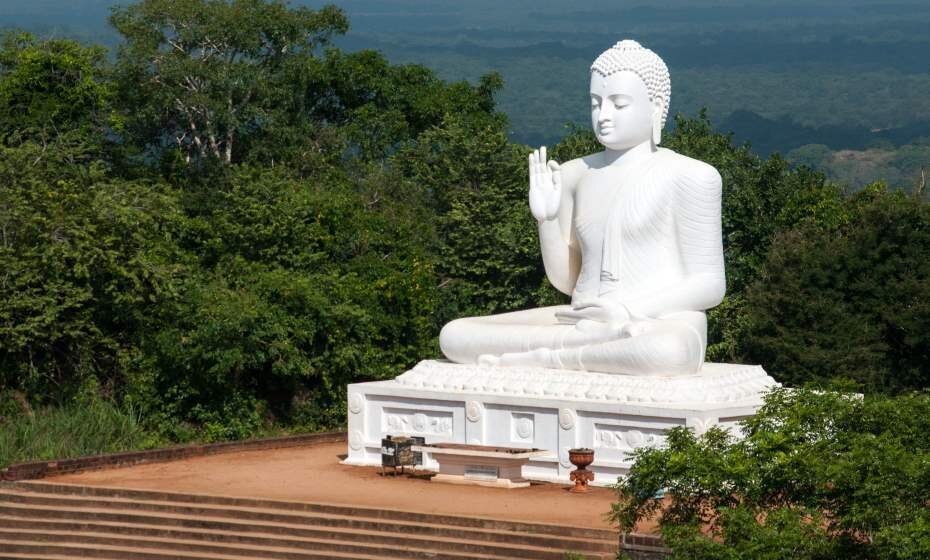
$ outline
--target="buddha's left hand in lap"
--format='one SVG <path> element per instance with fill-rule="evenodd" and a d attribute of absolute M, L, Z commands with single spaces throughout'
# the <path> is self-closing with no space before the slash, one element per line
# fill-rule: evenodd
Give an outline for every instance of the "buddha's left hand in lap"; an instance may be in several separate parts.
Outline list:
<path fill-rule="evenodd" d="M 574 324 L 578 325 L 583 322 L 594 322 L 607 324 L 617 328 L 635 319 L 623 303 L 609 301 L 603 298 L 598 298 L 578 305 L 569 310 L 561 311 L 554 313 L 560 324 Z"/>
<path fill-rule="evenodd" d="M 573 325 L 579 332 L 605 339 L 630 337 L 637 336 L 643 332 L 645 324 L 640 318 L 632 316 L 627 307 L 621 303 L 607 301 L 601 297 L 569 310 L 556 312 L 556 317 L 560 324 Z"/>

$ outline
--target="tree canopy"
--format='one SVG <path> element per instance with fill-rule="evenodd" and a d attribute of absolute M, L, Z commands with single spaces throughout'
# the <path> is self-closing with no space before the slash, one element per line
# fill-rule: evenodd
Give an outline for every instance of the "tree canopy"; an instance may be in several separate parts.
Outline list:
<path fill-rule="evenodd" d="M 637 450 L 629 476 L 617 485 L 619 499 L 611 515 L 623 530 L 632 530 L 639 521 L 656 518 L 674 559 L 694 560 L 760 558 L 833 559 L 916 559 L 930 554 L 930 436 L 930 397 L 925 392 L 893 397 L 825 391 L 778 389 L 769 395 L 759 413 L 741 423 L 740 438 L 716 426 L 699 436 L 683 426 L 669 431 L 667 448 Z"/>
<path fill-rule="evenodd" d="M 138 141 L 155 148 L 170 145 L 179 149 L 186 161 L 209 157 L 230 164 L 239 143 L 255 136 L 265 137 L 268 129 L 279 126 L 279 109 L 296 90 L 284 81 L 294 67 L 304 64 L 318 48 L 327 45 L 333 35 L 343 33 L 349 28 L 343 13 L 332 5 L 316 11 L 305 7 L 291 8 L 281 1 L 245 0 L 147 0 L 114 10 L 110 21 L 125 40 L 118 53 L 118 83 L 123 102 L 134 107 L 126 122 Z"/>

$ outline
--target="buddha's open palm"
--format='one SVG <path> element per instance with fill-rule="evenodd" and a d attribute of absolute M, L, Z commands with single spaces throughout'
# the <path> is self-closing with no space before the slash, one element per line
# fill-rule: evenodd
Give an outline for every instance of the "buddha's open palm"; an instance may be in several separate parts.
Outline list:
<path fill-rule="evenodd" d="M 562 188 L 560 166 L 556 161 L 547 161 L 546 147 L 542 147 L 529 155 L 529 175 L 530 179 L 529 200 L 530 208 L 533 215 L 540 222 L 554 219 L 558 214 L 561 202 Z"/>

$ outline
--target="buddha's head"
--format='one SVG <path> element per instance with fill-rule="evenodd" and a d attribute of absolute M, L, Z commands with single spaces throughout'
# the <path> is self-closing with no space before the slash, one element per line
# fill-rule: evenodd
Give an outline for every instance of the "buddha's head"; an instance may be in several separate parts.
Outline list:
<path fill-rule="evenodd" d="M 670 79 L 667 67 L 659 56 L 632 40 L 623 40 L 600 55 L 591 66 L 591 86 L 592 127 L 600 143 L 609 149 L 624 150 L 651 140 L 656 146 L 661 140 L 661 132 L 667 117 L 670 98 Z"/>

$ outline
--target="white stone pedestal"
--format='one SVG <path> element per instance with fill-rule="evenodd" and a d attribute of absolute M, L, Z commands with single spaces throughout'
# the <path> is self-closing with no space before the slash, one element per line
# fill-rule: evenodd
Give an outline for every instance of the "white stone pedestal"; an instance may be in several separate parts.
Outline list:
<path fill-rule="evenodd" d="M 761 393 L 778 384 L 758 366 L 707 363 L 697 375 L 673 377 L 631 376 L 533 368 L 507 367 L 495 368 L 425 360 L 394 380 L 348 385 L 348 456 L 344 464 L 381 466 L 380 441 L 385 434 L 425 436 L 427 445 L 442 442 L 515 447 L 528 447 L 552 451 L 552 456 L 534 458 L 522 469 L 526 479 L 569 483 L 569 474 L 574 468 L 568 460 L 568 448 L 587 447 L 595 449 L 595 461 L 589 469 L 595 473 L 594 485 L 610 485 L 632 465 L 628 455 L 634 448 L 662 445 L 666 428 L 685 425 L 700 433 L 715 424 L 734 429 L 738 421 L 754 414 L 761 404 Z M 424 454 L 424 467 L 435 470 L 438 466 L 430 454 Z"/>

